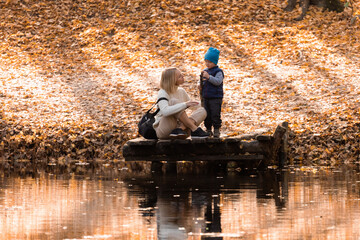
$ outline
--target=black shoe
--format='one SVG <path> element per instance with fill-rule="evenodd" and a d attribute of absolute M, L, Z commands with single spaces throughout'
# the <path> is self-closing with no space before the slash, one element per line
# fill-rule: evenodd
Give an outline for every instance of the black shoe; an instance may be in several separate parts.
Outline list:
<path fill-rule="evenodd" d="M 183 130 L 181 128 L 177 128 L 175 129 L 170 133 L 169 137 L 172 138 L 185 138 L 187 137 L 187 133 Z"/>
<path fill-rule="evenodd" d="M 195 130 L 196 131 L 191 132 L 191 138 L 207 138 L 209 137 L 209 133 L 208 133 L 204 131 L 199 127 Z"/>

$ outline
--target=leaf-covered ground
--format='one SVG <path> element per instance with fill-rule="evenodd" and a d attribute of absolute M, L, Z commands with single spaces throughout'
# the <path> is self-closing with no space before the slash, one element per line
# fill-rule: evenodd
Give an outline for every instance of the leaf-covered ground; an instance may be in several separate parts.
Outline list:
<path fill-rule="evenodd" d="M 257 1 L 231 0 L 218 1 L 212 0 L 174 1 L 154 0 L 145 1 L 135 0 L 65 0 L 61 1 L 45 0 L 0 0 L 0 104 L 1 130 L 0 157 L 4 160 L 21 160 L 46 159 L 50 162 L 92 159 L 121 159 L 121 146 L 127 140 L 137 136 L 136 124 L 144 109 L 148 108 L 155 100 L 160 74 L 165 67 L 175 66 L 184 72 L 186 79 L 185 88 L 194 99 L 198 99 L 197 85 L 200 71 L 204 68 L 203 57 L 209 46 L 217 47 L 221 52 L 219 66 L 224 70 L 226 77 L 224 82 L 225 94 L 222 114 L 223 124 L 222 132 L 231 136 L 252 132 L 260 128 L 274 129 L 281 121 L 288 121 L 291 129 L 290 148 L 290 159 L 291 163 L 330 165 L 345 163 L 359 163 L 360 149 L 359 143 L 360 45 L 360 19 L 350 26 L 352 15 L 357 14 L 358 1 L 354 1 L 353 9 L 348 8 L 342 13 L 330 12 L 311 6 L 307 15 L 303 21 L 297 22 L 292 19 L 300 14 L 300 9 L 285 13 L 286 0 L 261 0 Z"/>

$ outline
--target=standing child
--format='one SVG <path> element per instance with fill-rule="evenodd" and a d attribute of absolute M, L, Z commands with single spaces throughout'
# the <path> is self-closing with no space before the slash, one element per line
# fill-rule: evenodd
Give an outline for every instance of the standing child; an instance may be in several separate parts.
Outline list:
<path fill-rule="evenodd" d="M 221 118 L 221 109 L 223 97 L 223 84 L 224 74 L 222 70 L 217 66 L 219 58 L 220 51 L 216 48 L 210 47 L 204 56 L 205 64 L 207 68 L 202 71 L 201 74 L 202 83 L 200 87 L 204 103 L 204 107 L 207 113 L 207 116 L 204 122 L 207 132 L 217 138 L 221 137 L 220 136 L 220 129 L 222 121 Z M 212 127 L 214 128 L 214 132 L 212 134 Z"/>

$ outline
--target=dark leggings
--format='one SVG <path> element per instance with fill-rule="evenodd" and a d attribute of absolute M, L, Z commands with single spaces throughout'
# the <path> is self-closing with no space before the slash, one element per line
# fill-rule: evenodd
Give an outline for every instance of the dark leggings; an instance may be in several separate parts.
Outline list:
<path fill-rule="evenodd" d="M 204 107 L 207 113 L 207 116 L 204 122 L 205 127 L 210 130 L 212 126 L 215 129 L 217 129 L 221 127 L 222 120 L 221 119 L 221 114 L 222 98 L 205 98 L 204 101 Z"/>

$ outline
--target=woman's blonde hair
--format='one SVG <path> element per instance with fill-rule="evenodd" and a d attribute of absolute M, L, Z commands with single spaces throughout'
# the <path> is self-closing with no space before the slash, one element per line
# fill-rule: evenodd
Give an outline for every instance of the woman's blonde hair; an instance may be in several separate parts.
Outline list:
<path fill-rule="evenodd" d="M 176 73 L 180 71 L 177 68 L 174 67 L 163 70 L 161 77 L 160 84 L 160 88 L 164 89 L 168 94 L 170 94 L 176 92 L 178 86 L 176 84 L 176 77 L 177 77 Z"/>

